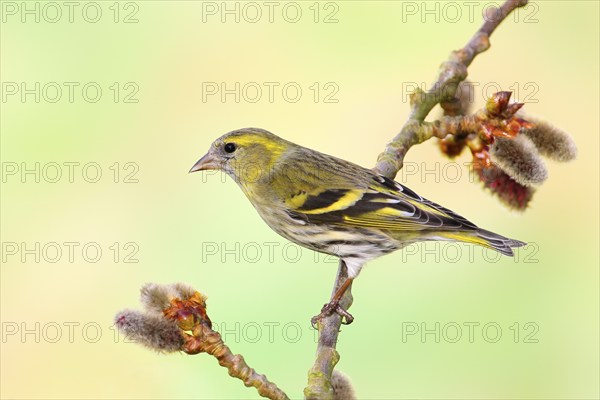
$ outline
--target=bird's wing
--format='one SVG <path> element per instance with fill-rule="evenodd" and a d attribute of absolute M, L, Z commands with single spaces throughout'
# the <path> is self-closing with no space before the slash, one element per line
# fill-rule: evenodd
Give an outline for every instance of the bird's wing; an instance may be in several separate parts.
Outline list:
<path fill-rule="evenodd" d="M 390 179 L 370 172 L 363 176 L 359 184 L 336 179 L 337 187 L 331 182 L 320 182 L 320 185 L 311 185 L 305 184 L 285 199 L 285 205 L 291 217 L 313 223 L 339 224 L 393 231 L 445 230 L 474 230 L 478 228 L 463 217 L 418 195 L 406 187 Z M 366 177 L 368 182 L 364 182 Z"/>

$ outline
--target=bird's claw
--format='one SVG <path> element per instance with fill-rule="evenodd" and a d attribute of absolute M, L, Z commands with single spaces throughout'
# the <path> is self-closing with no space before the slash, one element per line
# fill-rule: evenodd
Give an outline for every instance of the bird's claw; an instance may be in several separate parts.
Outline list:
<path fill-rule="evenodd" d="M 314 329 L 317 329 L 317 323 L 324 318 L 330 316 L 335 313 L 342 317 L 341 323 L 345 325 L 349 325 L 354 321 L 354 317 L 346 310 L 339 305 L 339 301 L 333 301 L 324 305 L 320 313 L 317 315 L 311 318 L 311 324 Z"/>

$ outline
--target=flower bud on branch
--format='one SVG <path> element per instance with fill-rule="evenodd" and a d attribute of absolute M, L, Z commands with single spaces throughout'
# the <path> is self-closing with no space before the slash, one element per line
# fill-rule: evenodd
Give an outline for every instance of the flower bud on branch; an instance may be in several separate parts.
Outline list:
<path fill-rule="evenodd" d="M 493 95 L 488 101 L 485 108 L 472 115 L 456 117 L 443 117 L 435 122 L 422 124 L 425 131 L 424 136 L 434 136 L 440 138 L 440 151 L 452 158 L 458 156 L 465 147 L 469 147 L 473 157 L 473 168 L 485 187 L 489 189 L 511 208 L 524 209 L 532 198 L 534 191 L 531 187 L 539 185 L 547 179 L 548 173 L 540 153 L 556 160 L 566 161 L 575 158 L 576 148 L 571 138 L 564 132 L 539 119 L 533 119 L 516 113 L 523 107 L 522 103 L 509 103 L 511 92 L 500 92 Z"/>
<path fill-rule="evenodd" d="M 263 375 L 257 373 L 254 369 L 249 367 L 241 355 L 234 355 L 229 348 L 222 340 L 221 335 L 212 329 L 212 324 L 206 310 L 206 297 L 188 286 L 181 284 L 166 285 L 148 284 L 141 289 L 141 300 L 146 312 L 125 310 L 117 314 L 115 321 L 118 328 L 129 338 L 141 344 L 156 350 L 166 352 L 182 351 L 189 354 L 207 353 L 216 358 L 221 366 L 227 368 L 230 376 L 240 379 L 248 387 L 255 387 L 260 395 L 269 399 L 280 400 L 288 399 L 287 395 Z"/>

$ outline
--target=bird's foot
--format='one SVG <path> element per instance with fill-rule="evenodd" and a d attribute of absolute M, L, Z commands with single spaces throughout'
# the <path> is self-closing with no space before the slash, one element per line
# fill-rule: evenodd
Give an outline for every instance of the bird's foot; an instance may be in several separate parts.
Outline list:
<path fill-rule="evenodd" d="M 311 318 L 311 324 L 314 329 L 317 329 L 317 323 L 324 318 L 336 313 L 342 317 L 342 324 L 347 325 L 351 324 L 353 322 L 354 318 L 349 312 L 340 306 L 339 301 L 334 300 L 324 305 L 320 313 L 317 315 Z"/>

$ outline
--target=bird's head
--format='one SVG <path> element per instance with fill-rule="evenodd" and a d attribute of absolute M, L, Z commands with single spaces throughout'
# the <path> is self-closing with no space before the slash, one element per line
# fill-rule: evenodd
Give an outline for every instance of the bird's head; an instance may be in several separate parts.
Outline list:
<path fill-rule="evenodd" d="M 190 170 L 189 173 L 204 170 L 221 170 L 225 172 L 242 185 L 256 181 L 269 175 L 282 155 L 292 144 L 265 130 L 257 128 L 245 128 L 227 133 L 214 141 L 207 154 L 197 161 Z"/>

